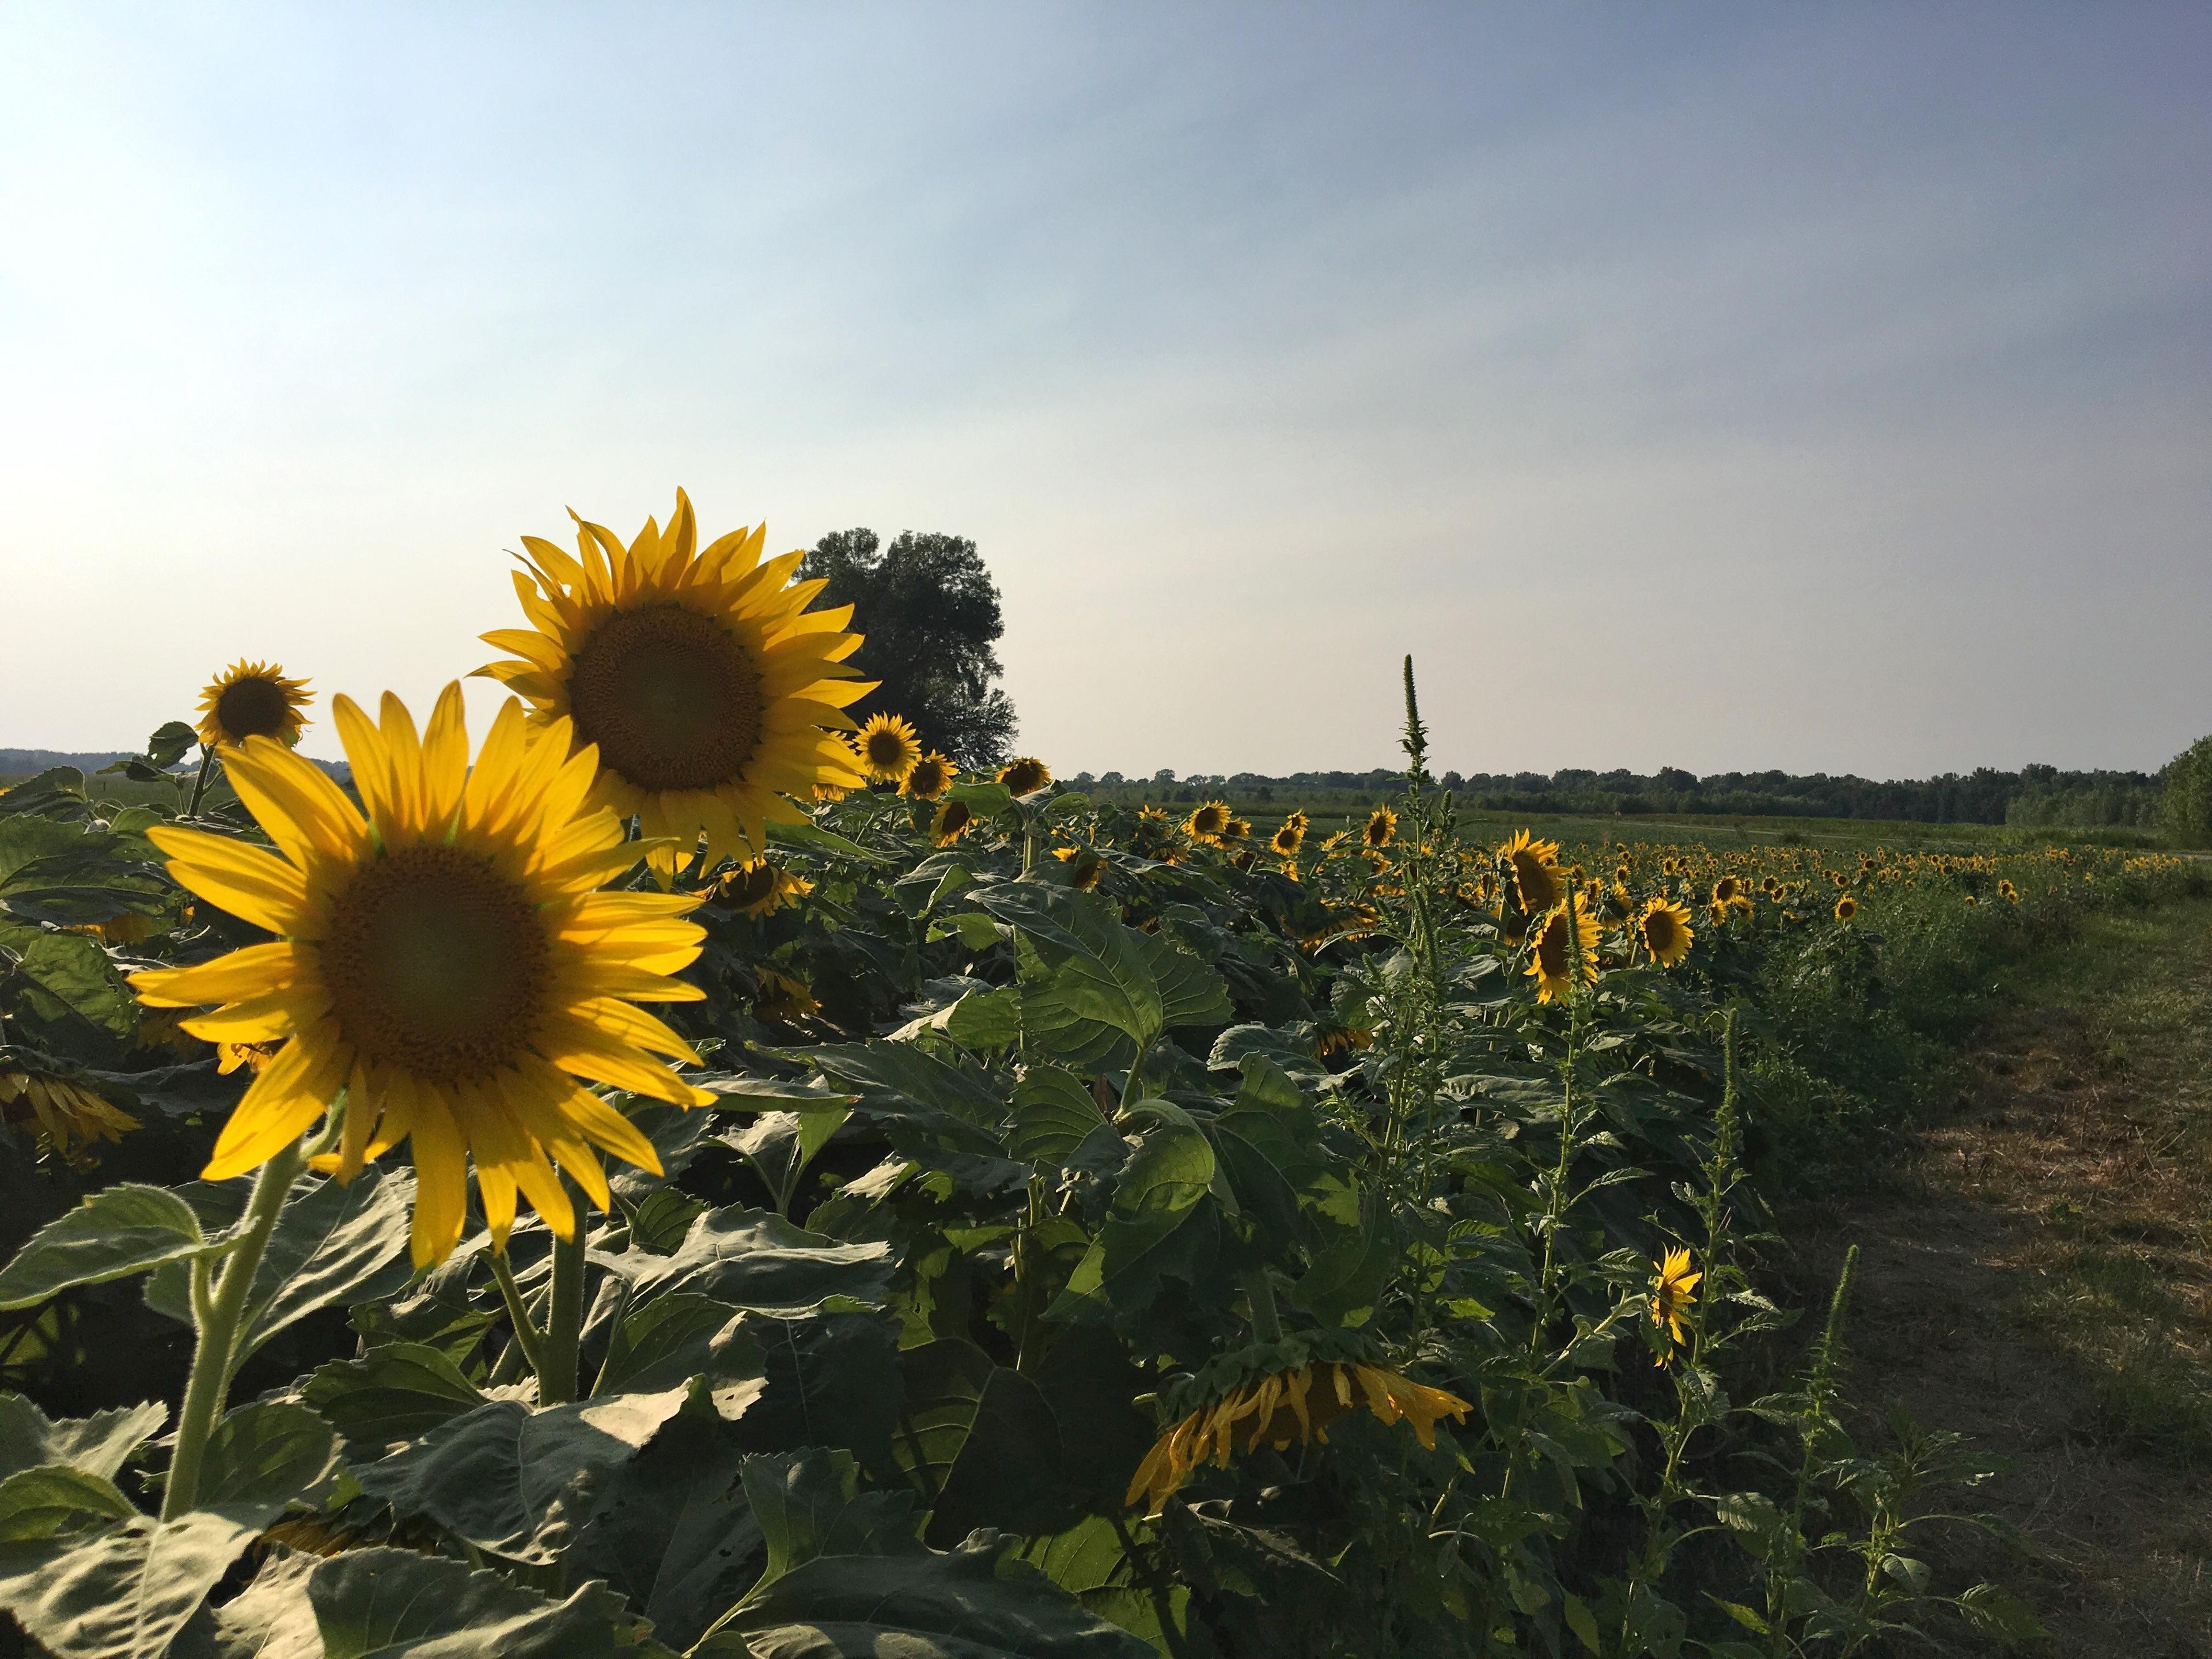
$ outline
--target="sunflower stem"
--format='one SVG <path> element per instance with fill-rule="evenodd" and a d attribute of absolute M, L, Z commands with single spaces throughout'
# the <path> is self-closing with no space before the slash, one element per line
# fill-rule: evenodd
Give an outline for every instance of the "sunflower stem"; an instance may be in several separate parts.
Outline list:
<path fill-rule="evenodd" d="M 274 1154 L 259 1170 L 235 1239 L 206 1298 L 204 1316 L 198 1319 L 196 1348 L 179 1419 L 177 1444 L 167 1478 L 161 1518 L 168 1522 L 194 1507 L 208 1441 L 223 1413 L 235 1360 L 242 1317 L 251 1287 L 293 1182 L 307 1162 L 305 1143 L 295 1141 Z M 200 1312 L 200 1298 L 194 1297 L 196 1315 Z"/>
<path fill-rule="evenodd" d="M 545 1370 L 544 1342 L 525 1304 L 504 1249 L 496 1249 L 491 1252 L 491 1264 L 521 1352 L 542 1382 Z"/>
<path fill-rule="evenodd" d="M 543 1350 L 544 1363 L 538 1369 L 540 1405 L 566 1404 L 576 1397 L 580 1336 L 584 1311 L 586 1225 L 582 1206 L 571 1188 L 574 1226 L 570 1239 L 554 1238 L 551 1269 L 551 1297 Z"/>
<path fill-rule="evenodd" d="M 196 817 L 210 781 L 216 757 L 215 745 L 204 743 L 201 763 L 185 816 L 188 817 Z"/>
<path fill-rule="evenodd" d="M 1264 1344 L 1281 1341 L 1283 1334 L 1273 1288 L 1264 1265 L 1248 1269 L 1242 1277 L 1249 1304 L 1255 1338 Z"/>

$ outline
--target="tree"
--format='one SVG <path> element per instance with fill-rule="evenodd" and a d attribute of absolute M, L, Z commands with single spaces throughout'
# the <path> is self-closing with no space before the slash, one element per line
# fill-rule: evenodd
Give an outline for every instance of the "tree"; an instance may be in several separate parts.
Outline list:
<path fill-rule="evenodd" d="M 1003 672 L 993 646 L 1004 632 L 1000 595 L 970 539 L 950 534 L 904 532 L 887 548 L 866 527 L 825 535 L 800 564 L 799 576 L 828 581 L 821 604 L 854 605 L 851 628 L 865 638 L 851 661 L 880 686 L 850 708 L 860 720 L 878 711 L 904 715 L 916 728 L 922 741 L 969 770 L 998 765 L 1008 758 L 1016 727 L 1015 712 L 1006 693 L 990 684 Z"/>
<path fill-rule="evenodd" d="M 2172 843 L 2186 847 L 2212 846 L 2212 735 L 2199 739 L 2169 763 L 2165 770 L 2160 815 L 2166 837 Z"/>

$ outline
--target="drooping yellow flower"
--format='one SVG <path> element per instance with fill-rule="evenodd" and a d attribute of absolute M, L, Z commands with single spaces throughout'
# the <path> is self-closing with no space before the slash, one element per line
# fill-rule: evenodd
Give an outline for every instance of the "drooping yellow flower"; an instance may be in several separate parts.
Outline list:
<path fill-rule="evenodd" d="M 819 1011 L 819 1005 L 805 981 L 795 975 L 763 964 L 755 969 L 760 988 L 754 1007 L 763 1018 L 794 1024 L 811 1018 Z"/>
<path fill-rule="evenodd" d="M 921 758 L 922 750 L 913 726 L 902 716 L 878 713 L 861 727 L 856 746 L 870 779 L 896 786 L 904 784 Z"/>
<path fill-rule="evenodd" d="M 138 1119 L 114 1106 L 88 1087 L 61 1078 L 11 1068 L 0 1070 L 0 1122 L 31 1128 L 40 1145 L 80 1168 L 91 1164 L 88 1150 L 96 1141 L 118 1142 L 122 1133 L 140 1127 Z"/>
<path fill-rule="evenodd" d="M 109 944 L 126 945 L 142 943 L 161 929 L 154 919 L 132 912 L 123 912 L 103 921 L 70 927 L 69 931 L 98 938 Z"/>
<path fill-rule="evenodd" d="M 933 800 L 941 796 L 955 780 L 957 773 L 949 758 L 932 750 L 917 760 L 902 785 L 905 793 L 917 799 Z"/>
<path fill-rule="evenodd" d="M 579 520 L 577 557 L 540 538 L 524 536 L 526 569 L 514 577 L 530 627 L 488 632 L 485 642 L 517 654 L 477 672 L 503 682 L 530 702 L 533 724 L 565 732 L 576 751 L 595 746 L 599 769 L 590 801 L 641 819 L 647 837 L 674 837 L 684 856 L 703 831 L 711 862 L 765 853 L 767 823 L 804 817 L 787 796 L 809 794 L 819 784 L 848 790 L 861 784 L 853 751 L 837 734 L 853 724 L 844 708 L 874 687 L 845 663 L 861 639 L 844 629 L 851 607 L 807 611 L 823 581 L 789 582 L 802 552 L 761 561 L 765 526 L 731 532 L 700 550 L 692 507 L 681 489 L 667 530 L 650 520 L 628 549 L 604 527 Z"/>
<path fill-rule="evenodd" d="M 1217 800 L 1209 800 L 1196 806 L 1184 821 L 1184 831 L 1194 840 L 1206 845 L 1220 846 L 1231 820 L 1231 811 L 1225 803 Z"/>
<path fill-rule="evenodd" d="M 1596 947 L 1599 929 L 1594 919 L 1564 902 L 1545 916 L 1536 931 L 1526 975 L 1537 979 L 1540 1004 L 1564 999 L 1573 988 L 1595 983 L 1597 977 Z"/>
<path fill-rule="evenodd" d="M 210 748 L 236 748 L 251 736 L 266 736 L 289 745 L 296 744 L 306 722 L 302 713 L 312 701 L 306 680 L 286 678 L 280 665 L 240 659 L 203 690 L 198 732 L 202 742 Z"/>
<path fill-rule="evenodd" d="M 700 902 L 690 896 L 592 890 L 635 865 L 638 853 L 611 811 L 587 809 L 598 759 L 562 719 L 534 730 L 514 699 L 503 706 L 471 770 L 459 684 L 441 695 L 426 731 L 387 693 L 378 725 L 343 696 L 331 706 L 368 818 L 323 772 L 269 738 L 252 738 L 227 760 L 233 785 L 278 849 L 273 854 L 227 837 L 167 825 L 148 830 L 181 886 L 277 937 L 200 965 L 132 975 L 141 1001 L 157 1007 L 222 1005 L 184 1028 L 222 1044 L 280 1043 L 222 1130 L 204 1179 L 224 1180 L 257 1167 L 295 1139 L 345 1090 L 343 1141 L 321 1163 L 344 1181 L 401 1140 L 410 1140 L 418 1181 L 412 1252 L 418 1265 L 443 1260 L 460 1240 L 471 1155 L 493 1237 L 503 1245 L 521 1193 L 559 1237 L 572 1237 L 577 1223 L 555 1161 L 603 1208 L 610 1197 L 594 1146 L 658 1174 L 654 1149 L 623 1115 L 575 1079 L 587 1079 L 686 1107 L 711 1100 L 653 1056 L 697 1062 L 684 1039 L 635 1002 L 697 1000 L 700 991 L 672 976 L 696 957 L 703 930 L 682 917 Z"/>
<path fill-rule="evenodd" d="M 1856 898 L 1846 893 L 1838 897 L 1833 909 L 1834 919 L 1840 921 L 1850 921 L 1856 915 L 1858 908 Z"/>
<path fill-rule="evenodd" d="M 1650 957 L 1664 967 L 1670 968 L 1681 961 L 1691 949 L 1694 938 L 1686 908 L 1664 896 L 1656 896 L 1648 901 L 1637 921 L 1638 935 Z"/>
<path fill-rule="evenodd" d="M 1683 1340 L 1682 1314 L 1695 1302 L 1695 1287 L 1700 1281 L 1703 1274 L 1690 1271 L 1691 1255 L 1687 1248 L 1675 1248 L 1657 1263 L 1650 1306 L 1654 1323 L 1668 1333 L 1671 1341 L 1679 1345 Z"/>
<path fill-rule="evenodd" d="M 1500 851 L 1511 868 L 1522 911 L 1531 916 L 1542 915 L 1559 902 L 1564 890 L 1564 877 L 1558 866 L 1559 849 L 1557 842 L 1535 840 L 1528 830 L 1522 829 Z"/>
<path fill-rule="evenodd" d="M 755 860 L 726 872 L 711 890 L 715 901 L 757 919 L 784 907 L 793 905 L 813 890 L 811 882 L 765 860 Z"/>
<path fill-rule="evenodd" d="M 1472 1406 L 1449 1392 L 1413 1382 L 1400 1374 L 1366 1364 L 1332 1363 L 1303 1366 L 1267 1375 L 1190 1413 L 1160 1437 L 1137 1469 L 1124 1498 L 1129 1506 L 1145 1498 L 1147 1513 L 1155 1516 L 1194 1469 L 1208 1462 L 1225 1468 L 1234 1455 L 1249 1454 L 1261 1445 L 1279 1450 L 1296 1443 L 1328 1443 L 1329 1425 L 1352 1411 L 1364 1409 L 1387 1425 L 1408 1420 L 1424 1448 L 1435 1449 L 1436 1423 L 1444 1418 L 1463 1420 Z"/>
<path fill-rule="evenodd" d="M 1103 861 L 1093 848 L 1085 844 L 1055 848 L 1053 852 L 1055 859 L 1070 866 L 1071 884 L 1079 890 L 1091 890 L 1097 887 L 1103 873 Z"/>
<path fill-rule="evenodd" d="M 1019 757 L 1001 769 L 997 775 L 998 781 L 1006 786 L 1012 794 L 1018 797 L 1029 795 L 1050 785 L 1054 776 L 1045 763 L 1034 757 Z"/>
<path fill-rule="evenodd" d="M 972 812 L 965 804 L 957 800 L 949 800 L 940 805 L 934 816 L 930 832 L 933 844 L 940 848 L 951 844 L 969 829 L 972 821 Z"/>
<path fill-rule="evenodd" d="M 1395 837 L 1398 818 L 1395 811 L 1386 805 L 1376 806 L 1364 827 L 1362 836 L 1364 846 L 1370 850 L 1383 848 L 1390 845 Z"/>

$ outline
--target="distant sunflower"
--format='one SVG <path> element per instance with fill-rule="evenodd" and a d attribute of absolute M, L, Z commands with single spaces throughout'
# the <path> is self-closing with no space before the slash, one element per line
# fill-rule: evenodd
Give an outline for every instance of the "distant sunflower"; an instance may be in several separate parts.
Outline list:
<path fill-rule="evenodd" d="M 198 733 L 205 746 L 235 749 L 251 736 L 265 736 L 289 745 L 296 744 L 305 723 L 302 713 L 313 700 L 307 692 L 308 681 L 287 678 L 279 665 L 240 659 L 203 690 Z"/>
<path fill-rule="evenodd" d="M 1597 976 L 1596 959 L 1597 925 L 1592 918 L 1563 903 L 1545 916 L 1536 933 L 1526 975 L 1538 981 L 1538 1002 L 1561 1000 L 1575 988 L 1595 983 Z"/>
<path fill-rule="evenodd" d="M 1846 893 L 1838 897 L 1833 910 L 1833 917 L 1840 921 L 1850 921 L 1856 915 L 1858 908 L 1857 902 L 1853 896 Z"/>
<path fill-rule="evenodd" d="M 922 750 L 914 727 L 902 716 L 879 713 L 871 717 L 859 732 L 856 746 L 870 779 L 897 787 L 905 783 L 922 757 Z"/>
<path fill-rule="evenodd" d="M 703 831 L 710 862 L 764 853 L 767 823 L 804 818 L 788 795 L 807 796 L 818 786 L 850 790 L 862 782 L 852 750 L 836 734 L 854 724 L 844 708 L 874 687 L 845 663 L 861 639 L 844 629 L 851 607 L 807 611 L 826 584 L 790 580 L 804 556 L 798 550 L 762 562 L 764 526 L 734 532 L 698 549 L 693 507 L 681 489 L 667 530 L 650 520 L 627 550 L 606 528 L 579 520 L 577 557 L 534 536 L 514 584 L 531 626 L 484 634 L 486 643 L 517 654 L 477 672 L 506 684 L 530 702 L 533 725 L 562 729 L 576 753 L 596 747 L 599 768 L 590 801 L 641 819 L 647 837 L 675 837 L 684 856 Z"/>
<path fill-rule="evenodd" d="M 1674 1345 L 1684 1340 L 1682 1315 L 1696 1302 L 1695 1289 L 1704 1275 L 1691 1271 L 1692 1255 L 1686 1247 L 1670 1250 L 1662 1261 L 1656 1263 L 1650 1307 L 1654 1324 L 1666 1333 Z"/>
<path fill-rule="evenodd" d="M 2000 879 L 1998 886 L 1999 896 L 2007 902 L 2017 905 L 2020 902 L 2020 895 L 2013 882 L 2008 878 Z"/>
<path fill-rule="evenodd" d="M 729 870 L 708 891 L 718 903 L 752 917 L 764 917 L 780 908 L 793 905 L 813 890 L 811 882 L 765 860 L 754 860 Z"/>
<path fill-rule="evenodd" d="M 1369 849 L 1379 849 L 1389 847 L 1395 838 L 1399 817 L 1388 805 L 1377 805 L 1362 830 L 1363 844 Z"/>
<path fill-rule="evenodd" d="M 972 816 L 969 808 L 959 800 L 949 800 L 940 805 L 934 816 L 930 832 L 933 843 L 941 848 L 956 841 L 971 826 Z"/>
<path fill-rule="evenodd" d="M 118 1142 L 122 1133 L 140 1127 L 138 1119 L 115 1107 L 89 1087 L 62 1078 L 11 1068 L 0 1070 L 0 1121 L 12 1127 L 30 1127 L 40 1145 L 80 1169 L 91 1165 L 90 1146 L 97 1141 Z"/>
<path fill-rule="evenodd" d="M 652 1055 L 697 1062 L 684 1039 L 635 1002 L 697 1000 L 701 991 L 671 976 L 696 957 L 703 930 L 683 918 L 695 896 L 592 890 L 634 866 L 639 854 L 611 811 L 586 811 L 598 760 L 589 746 L 576 750 L 568 720 L 533 733 L 518 701 L 507 702 L 471 769 L 459 685 L 450 684 L 422 733 L 396 696 L 384 698 L 380 727 L 343 696 L 331 708 L 368 817 L 318 767 L 264 737 L 226 757 L 230 780 L 277 850 L 175 826 L 149 829 L 179 884 L 276 937 L 199 965 L 131 975 L 141 1001 L 157 1008 L 222 1005 L 183 1028 L 216 1043 L 282 1042 L 225 1123 L 202 1178 L 219 1182 L 255 1169 L 292 1142 L 345 1091 L 341 1149 L 319 1164 L 350 1181 L 369 1160 L 410 1138 L 418 1183 L 411 1241 L 418 1266 L 444 1260 L 459 1243 L 465 1220 L 470 1156 L 494 1238 L 503 1244 L 523 1194 L 559 1237 L 573 1237 L 578 1223 L 554 1160 L 604 1209 L 611 1199 L 594 1145 L 658 1174 L 654 1148 L 622 1114 L 575 1080 L 579 1076 L 685 1107 L 712 1100 Z"/>
<path fill-rule="evenodd" d="M 1224 842 L 1233 843 L 1244 842 L 1249 838 L 1253 826 L 1249 820 L 1239 816 L 1232 816 L 1223 830 Z"/>
<path fill-rule="evenodd" d="M 1301 1366 L 1261 1376 L 1194 1411 L 1160 1437 L 1137 1469 L 1124 1498 L 1128 1506 L 1146 1499 L 1148 1513 L 1156 1515 L 1194 1469 L 1209 1461 L 1224 1468 L 1235 1455 L 1249 1454 L 1261 1446 L 1284 1450 L 1294 1443 L 1328 1443 L 1330 1424 L 1363 1408 L 1386 1425 L 1408 1420 L 1423 1447 L 1437 1446 L 1436 1423 L 1443 1418 L 1462 1420 L 1472 1408 L 1469 1402 L 1443 1390 L 1416 1383 L 1399 1374 L 1366 1364 L 1334 1363 Z"/>
<path fill-rule="evenodd" d="M 805 981 L 795 975 L 763 964 L 755 969 L 761 988 L 755 1001 L 755 1011 L 764 1018 L 795 1025 L 815 1016 L 820 1006 Z"/>
<path fill-rule="evenodd" d="M 1523 828 L 1500 851 L 1512 870 L 1521 908 L 1530 916 L 1543 915 L 1559 903 L 1564 891 L 1564 878 L 1557 862 L 1559 850 L 1557 842 L 1536 840 Z"/>
<path fill-rule="evenodd" d="M 1655 896 L 1647 902 L 1637 921 L 1638 936 L 1649 955 L 1663 967 L 1672 967 L 1683 960 L 1694 941 L 1688 911 L 1680 905 L 1662 896 Z"/>
<path fill-rule="evenodd" d="M 916 799 L 934 800 L 942 795 L 957 776 L 956 770 L 947 757 L 933 751 L 921 756 L 907 776 L 903 787 L 905 792 Z"/>
<path fill-rule="evenodd" d="M 1301 815 L 1293 817 L 1277 830 L 1271 839 L 1271 847 L 1277 854 L 1286 859 L 1295 857 L 1301 848 L 1307 830 Z"/>
<path fill-rule="evenodd" d="M 1018 797 L 1029 795 L 1050 785 L 1054 776 L 1045 763 L 1034 757 L 1019 757 L 1001 769 L 997 775 L 999 781 L 1006 785 L 1011 793 Z"/>
<path fill-rule="evenodd" d="M 1207 845 L 1221 845 L 1231 821 L 1231 813 L 1226 804 L 1218 800 L 1210 800 L 1197 806 L 1184 821 L 1185 832 L 1194 840 Z"/>
<path fill-rule="evenodd" d="M 1713 884 L 1711 893 L 1711 901 L 1716 904 L 1726 906 L 1733 902 L 1740 895 L 1741 884 L 1735 877 L 1730 875 L 1723 877 Z"/>
<path fill-rule="evenodd" d="M 1093 848 L 1086 846 L 1071 846 L 1054 848 L 1054 858 L 1069 865 L 1071 884 L 1079 890 L 1090 890 L 1096 888 L 1103 876 L 1103 862 Z"/>

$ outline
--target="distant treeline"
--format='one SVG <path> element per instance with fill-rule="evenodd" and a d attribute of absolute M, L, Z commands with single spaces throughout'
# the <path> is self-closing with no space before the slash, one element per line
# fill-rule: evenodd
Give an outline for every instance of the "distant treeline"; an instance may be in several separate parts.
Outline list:
<path fill-rule="evenodd" d="M 1793 775 L 1779 771 L 1696 775 L 1669 767 L 1652 775 L 1570 769 L 1550 774 L 1446 774 L 1439 782 L 1468 807 L 1548 813 L 1775 816 L 2057 827 L 2143 826 L 2157 822 L 2161 775 L 2132 771 L 2069 771 L 2033 764 L 2015 773 L 1985 768 L 1922 780 L 1873 781 L 1850 775 Z M 1228 788 L 1250 799 L 1299 798 L 1329 791 L 1381 795 L 1398 787 L 1400 774 L 1379 769 L 1370 772 L 1306 772 L 1278 778 L 1248 773 L 1178 777 L 1170 770 L 1134 779 L 1115 772 L 1074 779 L 1077 785 L 1141 786 L 1172 800 L 1194 799 L 1206 788 Z"/>

